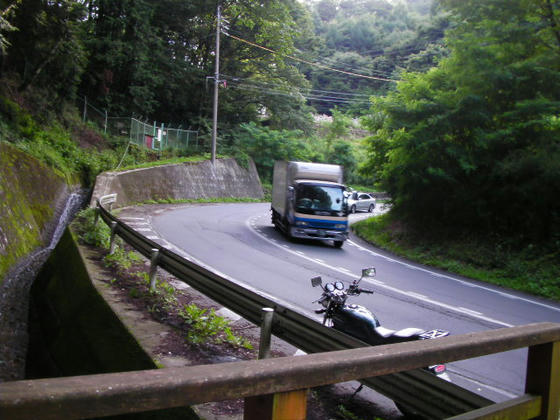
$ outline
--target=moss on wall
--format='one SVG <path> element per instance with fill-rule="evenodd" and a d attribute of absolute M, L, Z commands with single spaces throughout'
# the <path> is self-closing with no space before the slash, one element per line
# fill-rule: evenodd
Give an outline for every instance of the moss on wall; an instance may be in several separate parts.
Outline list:
<path fill-rule="evenodd" d="M 157 368 L 155 364 L 97 291 L 91 281 L 84 262 L 73 237 L 67 228 L 59 243 L 43 267 L 31 289 L 31 324 L 30 347 L 28 359 L 28 377 L 41 377 L 81 375 L 149 369 Z M 124 418 L 145 419 L 184 419 L 193 420 L 199 417 L 189 408 L 179 408 L 153 412 L 115 417 L 120 419 Z"/>
<path fill-rule="evenodd" d="M 0 283 L 10 267 L 21 258 L 27 255 L 37 247 L 45 244 L 47 226 L 52 220 L 58 199 L 67 188 L 63 178 L 55 174 L 46 166 L 34 158 L 18 150 L 7 143 L 0 141 Z"/>

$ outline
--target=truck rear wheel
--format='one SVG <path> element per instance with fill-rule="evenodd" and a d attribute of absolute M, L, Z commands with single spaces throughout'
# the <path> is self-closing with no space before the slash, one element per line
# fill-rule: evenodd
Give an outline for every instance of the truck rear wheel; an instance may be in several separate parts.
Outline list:
<path fill-rule="evenodd" d="M 343 244 L 343 241 L 339 241 L 335 240 L 334 243 L 334 247 L 337 248 L 341 248 Z"/>

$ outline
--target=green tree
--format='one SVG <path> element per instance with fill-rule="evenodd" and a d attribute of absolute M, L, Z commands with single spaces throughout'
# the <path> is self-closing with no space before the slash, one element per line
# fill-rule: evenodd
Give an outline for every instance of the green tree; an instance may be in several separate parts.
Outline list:
<path fill-rule="evenodd" d="M 543 0 L 493 0 L 482 3 L 472 0 L 442 0 L 442 4 L 452 13 L 453 28 L 448 34 L 448 43 L 452 53 L 438 67 L 425 74 L 407 74 L 397 90 L 386 98 L 376 100 L 367 123 L 373 135 L 369 140 L 369 157 L 366 171 L 378 173 L 394 199 L 396 212 L 411 221 L 431 225 L 459 226 L 518 235 L 542 241 L 560 236 L 560 133 L 558 118 L 560 91 L 560 46 L 558 35 L 559 2 Z"/>
<path fill-rule="evenodd" d="M 85 10 L 81 4 L 75 1 L 55 1 L 30 0 L 19 2 L 10 2 L 17 5 L 12 23 L 18 30 L 10 32 L 6 36 L 9 46 L 3 68 L 7 72 L 15 72 L 19 77 L 19 90 L 24 91 L 30 86 L 41 88 L 47 86 L 51 95 L 51 102 L 56 103 L 74 95 L 82 73 L 86 58 L 80 37 L 78 22 L 84 15 Z"/>
<path fill-rule="evenodd" d="M 161 56 L 162 40 L 157 38 L 152 23 L 154 12 L 153 2 L 147 0 L 95 0 L 90 2 L 88 19 L 84 27 L 86 34 L 86 44 L 90 58 L 82 89 L 90 96 L 100 99 L 111 112 L 120 115 L 134 113 L 145 115 L 151 115 L 157 105 L 157 91 L 163 82 L 155 58 Z"/>
<path fill-rule="evenodd" d="M 3 10 L 0 10 L 0 57 L 3 57 L 9 44 L 8 40 L 6 38 L 5 34 L 12 31 L 16 30 L 18 29 L 11 24 L 8 19 L 11 12 L 14 12 L 16 7 L 17 7 L 17 3 L 15 3 L 10 5 Z"/>
<path fill-rule="evenodd" d="M 384 95 L 394 89 L 395 84 L 381 79 L 398 79 L 401 71 L 405 68 L 420 71 L 425 71 L 436 64 L 437 60 L 445 55 L 445 50 L 440 46 L 447 20 L 436 8 L 429 7 L 430 1 L 391 2 L 384 0 L 343 0 L 335 2 L 325 0 L 316 4 L 314 8 L 317 32 L 323 40 L 323 46 L 316 61 L 327 67 L 365 76 L 359 77 L 324 69 L 314 69 L 308 73 L 314 89 L 326 91 L 336 91 L 351 94 Z M 310 102 L 321 113 L 329 113 L 335 105 L 351 111 L 356 115 L 362 114 L 369 104 L 365 101 L 351 100 L 341 102 L 324 98 Z M 370 77 L 382 78 L 376 80 Z"/>
<path fill-rule="evenodd" d="M 242 124 L 240 128 L 234 135 L 234 147 L 237 151 L 249 156 L 253 159 L 260 175 L 262 179 L 271 182 L 273 170 L 275 161 L 280 160 L 317 161 L 321 159 L 318 153 L 312 149 L 311 144 L 307 143 L 302 132 L 297 130 L 275 130 L 265 127 L 260 127 L 253 123 Z"/>

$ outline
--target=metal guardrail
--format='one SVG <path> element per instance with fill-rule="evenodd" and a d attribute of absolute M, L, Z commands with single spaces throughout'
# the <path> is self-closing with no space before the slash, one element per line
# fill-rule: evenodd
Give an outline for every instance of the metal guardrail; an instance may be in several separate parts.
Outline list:
<path fill-rule="evenodd" d="M 179 406 L 204 402 L 246 397 L 246 419 L 262 419 L 258 414 L 248 415 L 248 410 L 255 407 L 253 398 L 275 393 L 273 407 L 284 407 L 276 399 L 300 389 L 357 379 L 381 393 L 430 419 L 445 418 L 456 415 L 463 419 L 498 412 L 507 413 L 505 418 L 527 418 L 544 412 L 545 418 L 557 420 L 560 388 L 560 324 L 546 323 L 429 340 L 373 347 L 319 323 L 254 291 L 246 289 L 176 254 L 139 234 L 105 209 L 102 205 L 98 205 L 99 215 L 112 229 L 113 236 L 117 235 L 149 259 L 157 250 L 157 258 L 151 258 L 152 262 L 255 324 L 259 324 L 263 306 L 275 309 L 272 333 L 308 353 L 329 352 L 324 354 L 186 368 L 13 382 L 0 385 L 0 417 L 5 418 L 57 418 L 63 413 L 63 418 L 82 418 Z M 417 368 L 437 363 L 464 359 L 530 346 L 526 390 L 539 397 L 526 395 L 503 404 L 497 404 Z M 288 418 L 277 413 L 268 418 Z M 111 201 L 112 197 L 99 200 L 103 203 Z M 513 413 L 522 413 L 520 417 L 513 417 Z"/>
<path fill-rule="evenodd" d="M 101 217 L 106 224 L 112 227 L 112 233 L 117 235 L 139 252 L 153 261 L 154 251 L 157 250 L 156 264 L 182 281 L 256 325 L 260 324 L 262 308 L 267 307 L 273 308 L 275 313 L 272 326 L 272 334 L 308 353 L 324 352 L 369 346 L 368 344 L 319 323 L 256 292 L 245 288 L 203 267 L 186 259 L 145 237 L 107 211 L 103 204 L 115 199 L 114 194 L 100 198 L 98 202 L 98 210 Z M 361 379 L 362 383 L 400 404 L 412 412 L 418 413 L 430 419 L 440 419 L 493 404 L 493 401 L 439 378 L 422 369 L 409 372 L 402 372 L 381 377 Z M 434 404 L 433 401 L 445 401 L 445 404 Z"/>

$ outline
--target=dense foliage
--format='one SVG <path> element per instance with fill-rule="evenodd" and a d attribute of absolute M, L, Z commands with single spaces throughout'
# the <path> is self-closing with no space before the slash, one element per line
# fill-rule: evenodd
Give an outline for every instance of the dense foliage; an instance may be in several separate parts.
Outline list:
<path fill-rule="evenodd" d="M 139 115 L 200 130 L 200 139 L 209 140 L 215 56 L 217 5 L 221 3 L 219 134 L 219 152 L 254 159 L 265 181 L 269 178 L 274 159 L 301 159 L 344 164 L 347 182 L 366 183 L 379 182 L 393 196 L 397 216 L 412 225 L 497 233 L 525 241 L 556 243 L 560 240 L 559 142 L 560 54 L 560 2 L 556 0 L 312 0 L 224 0 L 219 2 L 171 0 L 0 0 L 0 92 L 24 107 L 41 123 L 48 122 L 48 128 L 34 126 L 29 118 L 4 102 L 0 110 L 22 146 L 62 170 L 79 171 L 87 181 L 99 170 L 115 165 L 116 156 L 82 153 L 72 142 L 66 128 L 51 122 L 57 118 L 68 123 L 68 104 L 83 96 L 113 116 Z M 350 117 L 361 116 L 371 134 L 365 148 L 349 134 L 355 128 Z M 334 119 L 324 127 L 312 119 L 314 113 L 326 113 Z"/>
<path fill-rule="evenodd" d="M 386 93 L 394 88 L 394 83 L 386 81 L 399 80 L 402 69 L 424 71 L 435 65 L 438 59 L 446 54 L 446 49 L 442 44 L 444 31 L 448 21 L 429 0 L 417 0 L 405 2 L 390 2 L 382 0 L 361 1 L 357 0 L 321 0 L 315 4 L 314 13 L 317 32 L 321 42 L 316 59 L 330 69 L 311 70 L 308 74 L 313 83 L 314 88 L 326 91 L 343 91 L 353 94 L 343 99 L 335 94 L 333 100 L 356 113 L 361 113 L 364 108 L 363 97 L 359 94 L 377 95 Z M 320 112 L 329 112 L 333 105 L 327 102 L 311 101 Z M 367 77 L 350 76 L 346 73 L 333 72 L 331 68 L 340 69 Z"/>
<path fill-rule="evenodd" d="M 220 55 L 220 122 L 223 129 L 264 118 L 271 128 L 311 131 L 311 105 L 328 114 L 335 105 L 358 112 L 367 110 L 368 94 L 390 90 L 395 83 L 347 75 L 348 73 L 394 79 L 402 68 L 426 69 L 434 64 L 435 58 L 444 54 L 441 45 L 446 19 L 440 18 L 430 6 L 432 0 L 410 0 L 401 3 L 384 0 L 324 0 L 306 3 L 295 0 L 226 0 L 219 2 L 171 0 L 74 0 L 56 1 L 34 0 L 0 0 L 0 77 L 16 77 L 19 92 L 31 88 L 48 88 L 48 94 L 56 106 L 77 96 L 85 96 L 116 117 L 132 113 L 160 121 L 182 123 L 198 127 L 211 116 L 215 54 L 217 6 L 220 2 L 223 16 Z"/>
<path fill-rule="evenodd" d="M 376 171 L 395 201 L 395 209 L 401 217 L 422 226 L 460 227 L 517 236 L 521 240 L 560 243 L 560 75 L 560 6 L 557 1 L 545 0 L 441 0 L 442 5 L 450 12 L 453 28 L 447 33 L 447 43 L 452 53 L 435 68 L 425 73 L 406 73 L 397 90 L 384 97 L 375 99 L 367 124 L 375 134 L 369 139 L 369 159 L 366 171 Z"/>

